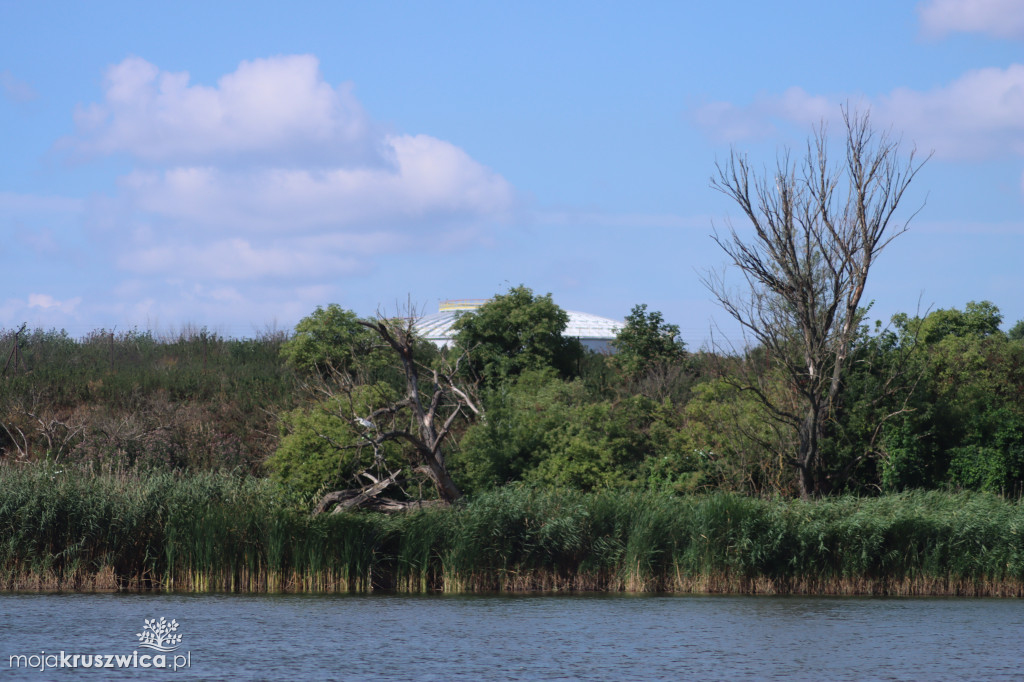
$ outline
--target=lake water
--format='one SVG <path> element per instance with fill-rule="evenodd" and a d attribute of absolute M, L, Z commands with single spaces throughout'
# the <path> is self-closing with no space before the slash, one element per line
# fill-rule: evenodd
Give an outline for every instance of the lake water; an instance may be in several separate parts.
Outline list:
<path fill-rule="evenodd" d="M 353 680 L 512 680 L 877 679 L 881 680 L 1024 679 L 1024 602 L 1018 600 L 595 595 L 591 596 L 393 596 L 69 594 L 65 595 L 0 594 L 0 679 Z M 159 659 L 160 652 L 141 647 L 146 619 L 176 620 L 179 648 Z M 86 658 L 118 666 L 117 671 L 85 668 Z M 19 655 L 35 669 L 18 668 Z M 142 666 L 163 663 L 162 670 Z"/>

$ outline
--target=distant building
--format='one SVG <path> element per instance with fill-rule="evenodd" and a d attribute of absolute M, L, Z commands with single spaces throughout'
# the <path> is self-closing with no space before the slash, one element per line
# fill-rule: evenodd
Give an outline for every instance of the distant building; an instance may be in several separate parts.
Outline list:
<path fill-rule="evenodd" d="M 455 321 L 461 314 L 470 314 L 490 299 L 455 299 L 441 302 L 437 313 L 424 316 L 418 319 L 415 325 L 416 332 L 440 347 L 448 347 L 453 341 L 455 333 L 453 327 Z M 601 353 L 610 353 L 614 351 L 610 341 L 615 339 L 617 332 L 624 326 L 624 322 L 576 311 L 566 311 L 570 319 L 562 336 L 577 338 L 586 349 Z"/>

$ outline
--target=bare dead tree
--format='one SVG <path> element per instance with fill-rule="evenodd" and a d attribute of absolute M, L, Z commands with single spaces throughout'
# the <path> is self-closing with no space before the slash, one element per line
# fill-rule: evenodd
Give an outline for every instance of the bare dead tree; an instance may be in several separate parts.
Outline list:
<path fill-rule="evenodd" d="M 23 429 L 16 424 L 9 425 L 4 421 L 0 421 L 0 426 L 7 435 L 14 448 L 19 461 L 28 461 L 31 451 L 31 447 L 30 442 Z M 7 450 L 0 450 L 0 454 L 8 454 Z"/>
<path fill-rule="evenodd" d="M 72 451 L 81 439 L 86 429 L 86 422 L 72 413 L 66 417 L 59 415 L 53 409 L 46 407 L 44 399 L 40 394 L 33 391 L 30 396 L 12 400 L 6 405 L 0 406 L 0 428 L 13 446 L 18 461 L 30 461 L 33 451 L 40 452 L 55 463 Z M 0 447 L 0 457 L 9 452 Z M 41 445 L 38 449 L 33 445 Z"/>
<path fill-rule="evenodd" d="M 339 374 L 333 386 L 324 385 L 321 389 L 328 397 L 344 396 L 341 418 L 363 436 L 356 444 L 331 443 L 340 449 L 372 447 L 376 471 L 365 470 L 359 474 L 368 484 L 359 488 L 332 492 L 322 498 L 314 513 L 319 513 L 331 508 L 368 507 L 388 512 L 451 503 L 463 496 L 447 470 L 445 448 L 458 422 L 480 416 L 481 412 L 471 387 L 462 384 L 459 379 L 460 367 L 467 359 L 464 354 L 438 366 L 426 366 L 418 363 L 413 353 L 418 340 L 413 329 L 414 315 L 398 318 L 386 318 L 379 314 L 375 320 L 361 320 L 360 324 L 374 331 L 399 362 L 405 385 L 402 397 L 396 400 L 380 395 L 384 404 L 364 416 L 358 413 L 353 395 L 357 387 L 351 374 Z M 385 497 L 384 493 L 402 479 L 402 471 L 387 471 L 381 451 L 386 443 L 396 443 L 402 446 L 407 465 L 431 481 L 438 499 L 403 501 Z"/>
<path fill-rule="evenodd" d="M 736 294 L 725 285 L 724 273 L 708 273 L 703 282 L 727 313 L 736 320 L 764 352 L 768 364 L 783 377 L 790 390 L 784 400 L 753 380 L 742 387 L 755 393 L 775 420 L 796 432 L 797 452 L 787 454 L 788 462 L 798 470 L 800 495 L 807 498 L 828 491 L 829 463 L 822 461 L 821 442 L 827 422 L 831 419 L 842 395 L 844 370 L 860 323 L 859 308 L 871 266 L 890 242 L 904 232 L 917 210 L 904 220 L 895 216 L 906 190 L 927 158 L 918 161 L 914 150 L 903 157 L 899 140 L 871 128 L 869 114 L 858 114 L 844 107 L 846 162 L 836 166 L 829 157 L 827 132 L 824 125 L 817 128 L 800 163 L 791 162 L 788 151 L 780 156 L 774 173 L 756 174 L 746 157 L 733 152 L 725 164 L 719 164 L 710 184 L 735 202 L 753 228 L 753 239 L 742 237 L 731 224 L 725 235 L 716 231 L 713 237 L 745 279 L 745 291 Z"/>

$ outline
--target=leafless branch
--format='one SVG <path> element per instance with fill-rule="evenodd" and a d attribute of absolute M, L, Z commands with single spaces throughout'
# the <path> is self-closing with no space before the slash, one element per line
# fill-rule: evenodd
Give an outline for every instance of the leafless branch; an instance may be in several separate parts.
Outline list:
<path fill-rule="evenodd" d="M 922 164 L 913 150 L 903 159 L 899 141 L 871 128 L 869 114 L 860 115 L 843 106 L 846 154 L 843 166 L 831 163 L 825 125 L 817 127 L 800 162 L 793 161 L 788 151 L 778 156 L 774 173 L 756 173 L 745 156 L 734 152 L 718 168 L 710 184 L 736 203 L 753 231 L 753 238 L 743 236 L 729 223 L 725 232 L 715 230 L 712 237 L 742 276 L 746 293 L 738 294 L 727 287 L 724 274 L 709 272 L 702 281 L 723 309 L 749 333 L 771 364 L 785 378 L 796 401 L 790 407 L 752 380 L 743 387 L 752 392 L 779 422 L 789 425 L 798 435 L 798 451 L 794 459 L 801 476 L 801 495 L 808 496 L 823 492 L 825 467 L 821 466 L 820 439 L 843 390 L 843 376 L 860 321 L 860 305 L 870 268 L 883 249 L 904 231 L 920 209 L 899 220 L 896 210 Z"/>

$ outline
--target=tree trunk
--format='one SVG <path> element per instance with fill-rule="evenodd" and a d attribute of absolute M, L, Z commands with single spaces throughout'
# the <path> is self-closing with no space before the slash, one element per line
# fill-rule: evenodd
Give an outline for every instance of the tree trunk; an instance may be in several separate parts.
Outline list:
<path fill-rule="evenodd" d="M 461 498 L 462 494 L 450 476 L 446 468 L 438 463 L 435 458 L 429 457 L 425 464 L 417 469 L 428 476 L 434 484 L 440 499 L 447 503 L 451 503 Z"/>
<path fill-rule="evenodd" d="M 400 471 L 396 471 L 387 478 L 360 489 L 353 489 L 337 491 L 326 494 L 319 502 L 314 510 L 313 515 L 318 515 L 327 511 L 333 507 L 335 513 L 350 509 L 369 509 L 389 513 L 439 507 L 449 506 L 450 501 L 446 499 L 432 500 L 425 501 L 421 500 L 401 501 L 382 496 L 383 492 L 397 482 Z"/>
<path fill-rule="evenodd" d="M 822 495 L 824 491 L 820 478 L 821 468 L 821 458 L 820 447 L 823 430 L 822 418 L 823 414 L 821 410 L 817 405 L 812 403 L 805 418 L 799 426 L 798 437 L 798 455 L 796 464 L 799 474 L 800 495 L 802 499 L 809 499 Z"/>

